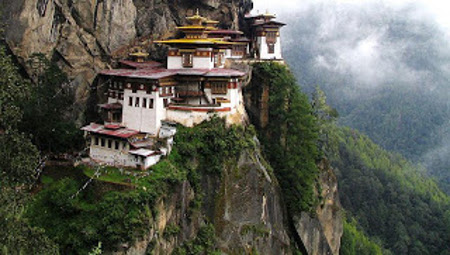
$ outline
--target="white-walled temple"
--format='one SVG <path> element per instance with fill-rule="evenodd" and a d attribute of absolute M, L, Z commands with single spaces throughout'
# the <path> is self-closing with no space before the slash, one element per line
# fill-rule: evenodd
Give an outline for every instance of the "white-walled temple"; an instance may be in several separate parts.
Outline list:
<path fill-rule="evenodd" d="M 268 60 L 281 60 L 282 58 L 281 38 L 280 33 L 280 29 L 286 24 L 273 20 L 277 17 L 274 14 L 267 13 L 263 14 L 251 15 L 246 15 L 246 19 L 249 25 L 252 40 L 251 41 L 251 51 L 253 54 L 255 59 Z"/>
<path fill-rule="evenodd" d="M 252 25 L 252 35 L 257 36 L 249 39 L 240 31 L 219 29 L 215 26 L 219 23 L 200 16 L 198 12 L 187 19 L 191 24 L 177 28 L 184 33 L 184 38 L 162 40 L 154 42 L 169 46 L 167 57 L 167 66 L 157 62 L 145 60 L 149 56 L 141 49 L 137 48 L 130 53 L 131 60 L 120 61 L 120 68 L 100 71 L 97 82 L 108 85 L 107 101 L 99 106 L 105 124 L 91 124 L 83 128 L 90 143 L 90 159 L 95 162 L 116 166 L 132 167 L 145 169 L 157 163 L 162 156 L 169 153 L 176 130 L 173 123 L 178 123 L 188 126 L 193 126 L 214 116 L 225 118 L 228 123 L 241 123 L 245 114 L 242 93 L 242 83 L 247 73 L 238 70 L 225 68 L 227 60 L 250 58 L 251 50 L 258 52 L 257 57 L 264 59 L 281 59 L 281 51 L 279 36 L 279 29 L 282 25 L 271 20 L 274 16 L 260 16 L 248 17 Z M 165 140 L 165 145 L 161 147 L 161 139 Z"/>

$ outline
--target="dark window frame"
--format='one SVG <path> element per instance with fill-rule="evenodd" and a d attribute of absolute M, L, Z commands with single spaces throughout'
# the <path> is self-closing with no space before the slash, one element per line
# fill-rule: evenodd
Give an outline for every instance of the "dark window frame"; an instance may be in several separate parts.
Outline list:
<path fill-rule="evenodd" d="M 192 68 L 193 66 L 193 53 L 183 53 L 182 58 L 182 63 L 183 67 L 188 68 Z"/>
<path fill-rule="evenodd" d="M 142 108 L 147 108 L 147 98 L 144 97 L 142 101 Z"/>
<path fill-rule="evenodd" d="M 154 100 L 155 99 L 151 98 L 149 104 L 149 109 L 153 109 L 154 107 Z"/>
<path fill-rule="evenodd" d="M 136 97 L 134 106 L 136 107 L 140 107 L 140 97 Z"/>

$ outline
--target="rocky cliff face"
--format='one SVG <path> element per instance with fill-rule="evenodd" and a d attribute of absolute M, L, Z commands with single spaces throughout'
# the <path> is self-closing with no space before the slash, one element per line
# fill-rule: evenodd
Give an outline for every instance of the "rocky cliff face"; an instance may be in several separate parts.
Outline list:
<path fill-rule="evenodd" d="M 259 254 L 288 254 L 291 252 L 290 247 L 290 239 L 285 228 L 285 219 L 279 186 L 275 178 L 260 155 L 259 149 L 244 152 L 237 163 L 237 167 L 230 168 L 225 171 L 220 187 L 217 191 L 218 195 L 214 212 L 214 222 L 218 235 L 219 241 L 218 243 L 221 250 L 229 254 L 250 254 L 255 251 Z"/>
<path fill-rule="evenodd" d="M 294 217 L 295 228 L 303 243 L 309 255 L 323 255 L 328 254 L 339 255 L 340 240 L 343 233 L 342 208 L 339 201 L 336 176 L 326 160 L 324 160 L 319 164 L 320 176 L 319 183 L 322 190 L 317 190 L 317 195 L 321 197 L 321 202 L 317 207 L 315 211 L 316 214 L 314 218 L 306 213 L 302 213 L 300 216 Z"/>
<path fill-rule="evenodd" d="M 196 195 L 189 182 L 186 181 L 175 188 L 173 193 L 166 196 L 159 201 L 157 208 L 158 216 L 149 223 L 150 232 L 147 236 L 134 244 L 121 244 L 113 254 L 128 254 L 137 255 L 150 254 L 169 254 L 186 241 L 191 240 L 196 236 L 200 226 L 206 221 L 211 223 L 215 226 L 216 244 L 217 249 L 226 254 L 268 254 L 279 255 L 292 253 L 290 246 L 291 242 L 287 231 L 279 187 L 269 168 L 260 155 L 259 147 L 243 151 L 236 162 L 229 162 L 225 165 L 221 176 L 203 176 L 201 183 L 203 193 L 201 209 L 195 210 L 189 208 Z M 177 226 L 181 229 L 176 234 L 168 235 L 170 226 Z"/>

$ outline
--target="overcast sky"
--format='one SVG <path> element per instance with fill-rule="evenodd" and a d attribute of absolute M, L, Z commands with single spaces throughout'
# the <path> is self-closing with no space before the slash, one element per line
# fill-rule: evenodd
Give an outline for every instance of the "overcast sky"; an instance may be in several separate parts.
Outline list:
<path fill-rule="evenodd" d="M 396 8 L 400 8 L 410 4 L 421 5 L 424 7 L 420 9 L 424 12 L 422 13 L 418 13 L 418 17 L 422 15 L 431 17 L 441 24 L 446 31 L 446 32 L 450 34 L 450 1 L 446 0 L 280 0 L 276 1 L 272 0 L 253 0 L 254 4 L 254 13 L 258 10 L 261 12 L 268 10 L 275 13 L 294 12 L 306 8 L 311 4 L 330 3 L 340 4 L 363 5 L 370 3 L 377 2 Z"/>

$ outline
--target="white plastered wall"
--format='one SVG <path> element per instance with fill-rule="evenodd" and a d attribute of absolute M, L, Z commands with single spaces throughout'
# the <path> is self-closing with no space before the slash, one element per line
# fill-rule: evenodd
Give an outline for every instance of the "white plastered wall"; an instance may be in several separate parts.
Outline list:
<path fill-rule="evenodd" d="M 92 135 L 90 150 L 90 157 L 95 161 L 104 163 L 109 165 L 124 166 L 132 166 L 130 161 L 132 160 L 128 153 L 128 146 L 126 142 L 117 139 L 107 138 L 102 138 L 98 137 L 99 141 L 99 145 L 94 144 L 95 135 Z M 120 141 L 119 150 L 116 150 L 115 148 L 114 141 L 112 144 L 112 148 L 108 148 L 108 140 L 116 141 Z M 105 146 L 101 146 L 100 139 L 105 139 Z"/>
<path fill-rule="evenodd" d="M 170 69 L 181 69 L 183 68 L 182 61 L 182 57 L 180 56 L 168 56 L 167 59 L 167 68 Z"/>
<path fill-rule="evenodd" d="M 164 107 L 164 103 L 163 98 L 159 97 L 159 92 L 152 92 L 151 94 L 147 94 L 146 91 L 137 90 L 136 93 L 132 93 L 133 90 L 125 89 L 124 98 L 123 112 L 122 119 L 122 124 L 128 128 L 136 130 L 153 135 L 157 135 L 161 124 L 161 120 L 165 119 L 166 111 Z M 143 107 L 143 101 L 144 97 L 147 100 L 146 107 Z M 153 109 L 149 108 L 151 100 L 153 98 Z M 129 99 L 131 97 L 133 98 L 132 105 L 129 105 Z M 139 98 L 139 107 L 136 106 L 136 98 Z"/>
<path fill-rule="evenodd" d="M 257 43 L 259 47 L 259 55 L 260 59 L 282 59 L 281 43 L 281 39 L 278 35 L 274 48 L 274 53 L 272 54 L 268 53 L 268 47 L 265 36 L 261 37 L 257 37 Z"/>
<path fill-rule="evenodd" d="M 145 169 L 146 169 L 154 165 L 160 161 L 162 155 L 152 155 L 148 157 L 136 156 L 129 153 L 129 146 L 126 141 L 110 138 L 98 137 L 99 141 L 99 145 L 95 145 L 94 140 L 96 136 L 92 135 L 90 150 L 90 157 L 96 162 L 118 167 L 136 167 L 139 165 L 143 165 Z M 115 149 L 114 141 L 112 144 L 112 148 L 108 148 L 108 140 L 120 141 L 120 145 L 118 150 Z M 101 138 L 105 139 L 105 146 L 101 146 L 100 140 Z"/>
<path fill-rule="evenodd" d="M 193 68 L 204 69 L 210 69 L 214 68 L 214 61 L 210 59 L 212 58 L 210 57 L 198 57 L 194 56 L 193 59 Z"/>

